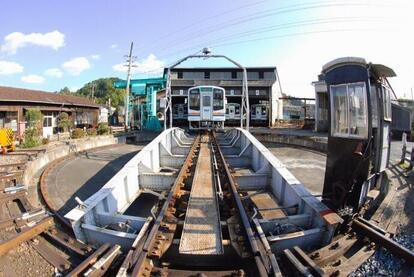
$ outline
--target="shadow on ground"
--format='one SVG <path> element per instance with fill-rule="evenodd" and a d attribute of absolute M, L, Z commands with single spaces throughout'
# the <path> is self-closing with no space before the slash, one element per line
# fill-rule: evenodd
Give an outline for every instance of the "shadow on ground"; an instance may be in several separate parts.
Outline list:
<path fill-rule="evenodd" d="M 79 197 L 81 200 L 85 200 L 95 193 L 113 177 L 131 158 L 139 152 L 139 150 L 131 152 L 112 160 L 93 176 L 87 180 L 85 184 L 78 189 L 65 203 L 58 211 L 59 214 L 63 216 L 77 205 L 77 202 L 75 201 L 75 197 Z M 98 158 L 92 153 L 86 155 L 86 157 L 93 159 L 101 159 L 103 157 Z M 102 159 L 109 159 L 114 156 L 110 155 L 111 157 L 106 157 Z"/>

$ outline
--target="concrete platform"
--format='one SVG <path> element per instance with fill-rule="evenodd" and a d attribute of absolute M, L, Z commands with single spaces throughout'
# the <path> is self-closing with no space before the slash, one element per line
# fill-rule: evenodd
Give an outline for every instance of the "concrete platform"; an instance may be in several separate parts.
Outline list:
<path fill-rule="evenodd" d="M 179 253 L 184 254 L 213 255 L 222 254 L 223 250 L 221 234 L 220 220 L 218 210 L 215 186 L 213 181 L 212 162 L 208 142 L 202 142 L 200 149 L 199 156 L 192 185 L 192 187 L 185 220 L 179 248 Z"/>
<path fill-rule="evenodd" d="M 74 199 L 76 195 L 82 200 L 86 199 L 97 191 L 117 172 L 123 167 L 125 163 L 135 155 L 144 146 L 138 145 L 120 144 L 111 146 L 95 151 L 90 151 L 86 154 L 80 155 L 73 159 L 67 159 L 58 164 L 49 174 L 46 179 L 47 189 L 50 198 L 54 206 L 62 216 L 72 209 L 77 205 Z"/>

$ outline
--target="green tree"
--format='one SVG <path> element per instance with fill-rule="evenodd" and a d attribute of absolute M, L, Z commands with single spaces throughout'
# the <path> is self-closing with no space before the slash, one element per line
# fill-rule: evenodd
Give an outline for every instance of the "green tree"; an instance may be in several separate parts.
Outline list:
<path fill-rule="evenodd" d="M 68 87 L 66 86 L 63 88 L 58 92 L 59 94 L 72 95 L 72 93 Z"/>
<path fill-rule="evenodd" d="M 25 119 L 27 123 L 27 127 L 24 134 L 24 138 L 23 147 L 25 148 L 29 148 L 37 146 L 41 144 L 42 143 L 41 138 L 41 133 L 42 119 L 43 117 L 41 111 L 38 109 L 30 109 L 26 111 L 25 115 Z"/>
<path fill-rule="evenodd" d="M 41 121 L 43 117 L 43 116 L 40 110 L 38 109 L 28 109 L 25 114 L 25 119 L 27 123 L 29 128 L 33 127 L 40 128 Z"/>
<path fill-rule="evenodd" d="M 110 100 L 113 107 L 117 108 L 123 105 L 124 93 L 124 89 L 117 89 L 113 87 L 113 82 L 121 79 L 116 78 L 102 78 L 93 81 L 86 84 L 80 89 L 75 93 L 78 95 L 91 98 L 93 94 L 93 96 L 99 104 L 104 104 Z"/>
<path fill-rule="evenodd" d="M 69 130 L 73 127 L 73 123 L 71 119 L 67 113 L 65 112 L 61 112 L 58 117 L 58 127 L 63 129 L 63 131 L 71 131 Z"/>

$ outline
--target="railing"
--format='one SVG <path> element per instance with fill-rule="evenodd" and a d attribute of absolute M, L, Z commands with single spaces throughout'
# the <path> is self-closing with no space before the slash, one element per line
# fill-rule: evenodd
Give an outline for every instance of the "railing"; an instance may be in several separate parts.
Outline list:
<path fill-rule="evenodd" d="M 402 151 L 400 163 L 405 163 L 405 161 L 409 162 L 409 165 L 408 170 L 412 170 L 414 165 L 414 145 L 411 150 L 412 151 L 407 151 L 407 134 L 405 133 L 403 133 L 402 138 Z M 408 158 L 407 156 L 408 154 Z"/>

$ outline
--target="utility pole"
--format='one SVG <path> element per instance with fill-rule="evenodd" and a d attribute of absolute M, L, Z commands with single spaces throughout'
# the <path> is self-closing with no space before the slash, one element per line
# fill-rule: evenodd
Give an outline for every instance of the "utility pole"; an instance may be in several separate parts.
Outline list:
<path fill-rule="evenodd" d="M 93 101 L 95 93 L 96 85 L 95 83 L 92 84 L 91 93 L 91 98 Z"/>
<path fill-rule="evenodd" d="M 126 66 L 128 67 L 127 74 L 126 92 L 125 99 L 125 105 L 124 103 L 125 111 L 125 129 L 128 129 L 129 127 L 129 99 L 130 87 L 130 83 L 131 67 L 133 67 L 133 63 L 136 57 L 134 56 L 132 56 L 133 46 L 133 42 L 131 42 L 130 48 L 129 55 L 125 56 L 127 59 L 127 64 Z"/>

